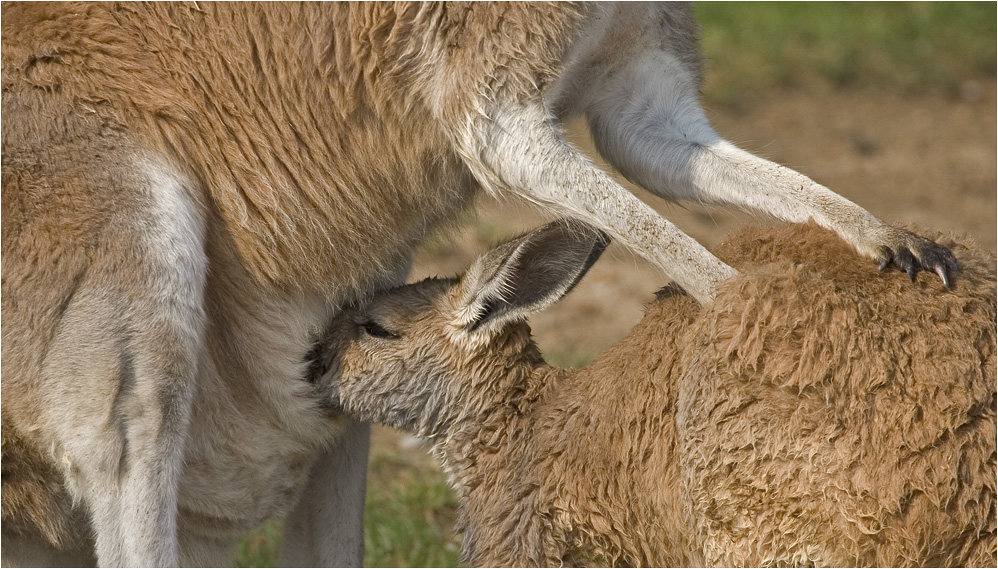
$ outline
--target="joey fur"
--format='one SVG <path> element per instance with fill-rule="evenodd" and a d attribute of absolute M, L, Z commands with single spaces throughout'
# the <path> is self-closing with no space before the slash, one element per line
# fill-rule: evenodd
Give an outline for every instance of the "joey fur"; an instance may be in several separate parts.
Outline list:
<path fill-rule="evenodd" d="M 952 294 L 863 264 L 835 235 L 813 225 L 741 230 L 722 247 L 721 256 L 742 272 L 720 286 L 716 302 L 704 307 L 673 285 L 663 290 L 631 333 L 581 370 L 546 366 L 523 319 L 565 293 L 601 250 L 604 236 L 557 222 L 486 253 L 460 279 L 432 279 L 385 292 L 330 329 L 331 399 L 361 419 L 381 423 L 426 437 L 458 492 L 464 563 L 479 566 L 560 566 L 564 564 L 643 566 L 991 566 L 996 562 L 995 289 L 994 257 L 947 238 L 965 270 Z"/>

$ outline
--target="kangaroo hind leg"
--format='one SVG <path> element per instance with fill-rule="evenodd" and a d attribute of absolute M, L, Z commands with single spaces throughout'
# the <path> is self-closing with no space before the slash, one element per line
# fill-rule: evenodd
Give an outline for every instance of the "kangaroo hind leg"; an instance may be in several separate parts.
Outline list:
<path fill-rule="evenodd" d="M 71 494 L 90 514 L 100 566 L 162 566 L 178 564 L 177 515 L 178 490 L 189 426 L 204 317 L 201 304 L 206 269 L 200 217 L 182 181 L 166 167 L 144 160 L 131 164 L 73 167 L 71 176 L 43 166 L 32 191 L 4 183 L 5 203 L 11 196 L 32 215 L 15 216 L 17 223 L 4 237 L 4 402 L 13 401 L 10 412 L 22 418 L 62 470 Z M 8 379 L 7 354 L 18 354 L 25 364 Z M 7 330 L 7 316 L 16 324 Z M 52 188 L 50 195 L 37 188 Z"/>
<path fill-rule="evenodd" d="M 582 45 L 557 97 L 560 114 L 585 113 L 598 150 L 623 175 L 658 196 L 668 199 L 733 205 L 758 211 L 792 222 L 813 221 L 836 232 L 861 253 L 880 262 L 882 268 L 893 265 L 913 276 L 921 269 L 937 272 L 948 287 L 958 266 L 951 252 L 942 246 L 880 221 L 869 212 L 798 172 L 753 155 L 725 140 L 714 131 L 698 101 L 700 77 L 697 59 L 689 56 L 695 45 L 695 29 L 685 7 L 675 4 L 622 6 L 618 15 L 598 39 Z M 571 76 L 584 71 L 588 81 L 573 80 Z M 620 57 L 608 58 L 602 55 L 612 48 Z"/>

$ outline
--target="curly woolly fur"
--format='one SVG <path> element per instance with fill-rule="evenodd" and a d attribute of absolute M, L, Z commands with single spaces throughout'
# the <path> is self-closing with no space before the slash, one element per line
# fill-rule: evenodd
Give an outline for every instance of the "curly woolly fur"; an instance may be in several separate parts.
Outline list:
<path fill-rule="evenodd" d="M 942 237 L 964 268 L 954 291 L 948 293 L 926 275 L 911 283 L 905 275 L 873 269 L 836 236 L 815 226 L 789 226 L 774 230 L 746 229 L 720 246 L 720 256 L 742 272 L 722 286 L 716 301 L 705 308 L 674 287 L 664 289 L 631 333 L 582 370 L 553 369 L 543 364 L 523 322 L 511 324 L 486 345 L 448 344 L 439 331 L 447 320 L 436 312 L 455 280 L 411 285 L 375 300 L 377 318 L 398 330 L 413 355 L 368 362 L 382 370 L 376 379 L 359 377 L 355 351 L 345 351 L 340 389 L 341 404 L 364 419 L 381 421 L 428 436 L 459 491 L 465 563 L 487 566 L 555 566 L 567 563 L 643 566 L 718 565 L 991 566 L 996 565 L 995 259 L 964 242 Z M 405 301 L 416 316 L 404 323 L 391 303 Z"/>

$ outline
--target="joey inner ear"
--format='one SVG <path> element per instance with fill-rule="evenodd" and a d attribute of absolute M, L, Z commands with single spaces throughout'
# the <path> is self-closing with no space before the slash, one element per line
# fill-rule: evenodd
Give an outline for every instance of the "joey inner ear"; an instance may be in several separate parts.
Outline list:
<path fill-rule="evenodd" d="M 536 260 L 532 260 L 533 266 L 524 270 L 522 286 L 512 288 L 523 298 L 516 299 L 524 306 L 545 302 L 549 296 L 555 296 L 552 302 L 569 293 L 582 279 L 610 244 L 610 237 L 599 231 L 590 248 L 576 246 L 566 251 L 560 247 L 552 247 L 552 250 L 541 251 Z"/>
<path fill-rule="evenodd" d="M 514 260 L 514 266 L 506 273 L 507 281 L 505 300 L 510 306 L 528 308 L 544 302 L 551 296 L 556 289 L 567 288 L 568 284 L 576 279 L 566 281 L 565 275 L 570 274 L 575 275 L 580 271 L 578 266 L 570 267 L 565 260 L 549 252 L 542 252 L 529 259 L 522 258 Z"/>
<path fill-rule="evenodd" d="M 559 220 L 498 247 L 480 258 L 466 276 L 473 294 L 467 306 L 474 311 L 474 318 L 469 327 L 473 331 L 490 321 L 524 319 L 531 313 L 547 306 L 559 299 L 574 287 L 611 242 L 608 236 L 595 228 L 565 220 Z"/>

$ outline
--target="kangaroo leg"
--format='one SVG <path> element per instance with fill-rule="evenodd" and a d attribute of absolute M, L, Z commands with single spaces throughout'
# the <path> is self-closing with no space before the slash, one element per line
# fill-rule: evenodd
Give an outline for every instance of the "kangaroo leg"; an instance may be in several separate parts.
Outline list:
<path fill-rule="evenodd" d="M 959 269 L 949 249 L 911 233 L 885 224 L 860 207 L 799 173 L 741 150 L 714 132 L 697 100 L 697 83 L 679 59 L 664 51 L 646 50 L 611 70 L 604 69 L 590 85 L 595 92 L 587 94 L 586 112 L 598 151 L 619 171 L 637 184 L 666 199 L 683 199 L 734 205 L 753 209 L 793 222 L 813 221 L 835 231 L 861 253 L 880 262 L 882 269 L 893 264 L 913 277 L 919 269 L 935 271 L 949 288 L 952 274 Z"/>
<path fill-rule="evenodd" d="M 654 263 L 701 302 L 709 302 L 715 295 L 717 284 L 737 273 L 702 246 L 614 181 L 565 141 L 541 104 L 499 104 L 489 114 L 490 120 L 480 120 L 473 125 L 462 150 L 470 168 L 485 188 L 494 193 L 513 192 L 550 209 L 582 219 L 602 229 Z"/>
<path fill-rule="evenodd" d="M 109 411 L 109 431 L 94 438 L 102 443 L 103 460 L 91 464 L 82 477 L 97 529 L 97 555 L 100 562 L 130 566 L 176 565 L 179 557 L 177 537 L 177 496 L 192 405 L 204 317 L 201 304 L 206 268 L 197 215 L 179 182 L 165 170 L 143 165 L 142 204 L 132 223 L 121 220 L 118 227 L 126 261 L 114 258 L 93 263 L 88 273 L 92 289 L 85 284 L 77 296 L 79 307 L 67 312 L 64 345 L 72 345 L 97 326 L 94 348 L 86 351 L 98 359 L 98 364 L 88 370 L 78 366 L 78 374 L 109 372 L 117 384 Z M 53 354 L 52 370 L 57 357 L 66 363 L 66 354 Z"/>
<path fill-rule="evenodd" d="M 110 408 L 110 428 L 91 439 L 100 450 L 85 459 L 78 456 L 81 448 L 72 453 L 79 473 L 79 484 L 92 513 L 97 539 L 97 557 L 102 565 L 142 566 L 176 565 L 178 558 L 176 523 L 177 495 L 192 392 L 191 388 L 178 389 L 177 384 L 193 376 L 193 369 L 181 371 L 176 360 L 180 354 L 169 354 L 165 357 L 175 361 L 155 361 L 149 352 L 161 352 L 170 341 L 157 334 L 158 346 L 146 345 L 136 337 L 116 336 L 118 352 L 117 370 L 101 364 L 113 363 L 106 351 L 101 357 L 102 362 L 92 369 L 99 371 L 111 371 L 119 384 Z M 141 362 L 148 357 L 156 363 Z"/>
<path fill-rule="evenodd" d="M 19 185 L 35 170 L 15 168 L 23 177 L 5 178 L 4 197 L 15 225 L 4 232 L 4 375 L 5 409 L 25 423 L 22 429 L 51 449 L 65 476 L 70 493 L 90 512 L 98 563 L 105 566 L 172 566 L 178 563 L 176 520 L 177 495 L 191 410 L 203 317 L 201 303 L 206 264 L 200 239 L 200 224 L 179 179 L 145 161 L 127 165 L 120 159 L 110 166 L 80 167 L 70 175 L 53 173 Z M 23 365 L 7 368 L 8 354 Z"/>
<path fill-rule="evenodd" d="M 295 508 L 285 519 L 285 529 L 280 558 L 280 566 L 295 567 L 325 566 L 330 567 L 349 567 L 362 565 L 364 551 L 363 520 L 370 425 L 347 419 L 348 426 L 335 445 L 320 455 L 313 467 L 309 482 Z"/>

